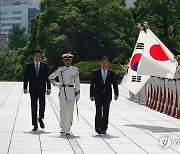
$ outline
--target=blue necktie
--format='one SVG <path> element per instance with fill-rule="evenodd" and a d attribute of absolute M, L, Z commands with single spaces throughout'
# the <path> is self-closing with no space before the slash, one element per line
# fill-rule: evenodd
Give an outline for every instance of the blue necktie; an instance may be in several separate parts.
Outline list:
<path fill-rule="evenodd" d="M 103 71 L 103 81 L 105 85 L 106 77 L 106 71 Z"/>
<path fill-rule="evenodd" d="M 36 73 L 38 77 L 39 71 L 39 66 L 37 62 L 36 65 Z"/>

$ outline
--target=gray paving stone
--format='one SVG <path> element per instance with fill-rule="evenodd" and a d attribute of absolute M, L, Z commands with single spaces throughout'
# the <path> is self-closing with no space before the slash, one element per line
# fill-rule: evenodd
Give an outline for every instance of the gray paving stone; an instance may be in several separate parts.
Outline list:
<path fill-rule="evenodd" d="M 0 154 L 60 154 L 58 153 L 67 154 L 81 153 L 88 154 L 118 154 L 127 153 L 132 154 L 136 153 L 141 154 L 147 153 L 154 154 L 169 154 L 180 153 L 180 145 L 173 145 L 166 149 L 162 149 L 159 145 L 159 139 L 163 136 L 170 136 L 173 140 L 180 139 L 180 120 L 173 118 L 166 115 L 152 110 L 144 106 L 126 99 L 128 92 L 124 88 L 120 86 L 120 97 L 118 101 L 112 101 L 110 110 L 109 127 L 106 135 L 98 135 L 94 130 L 95 106 L 94 102 L 91 102 L 89 98 L 89 84 L 81 84 L 81 97 L 78 102 L 79 110 L 79 121 L 77 120 L 76 109 L 75 107 L 73 126 L 71 130 L 73 134 L 67 138 L 64 134 L 60 136 L 59 119 L 59 111 L 58 88 L 52 87 L 52 94 L 46 98 L 46 106 L 45 119 L 44 121 L 46 126 L 45 130 L 39 129 L 39 132 L 35 133 L 31 131 L 32 127 L 31 125 L 30 96 L 22 93 L 22 82 L 0 82 Z"/>
<path fill-rule="evenodd" d="M 9 141 L 0 141 L 0 151 L 5 152 L 7 153 L 9 146 Z"/>
<path fill-rule="evenodd" d="M 39 150 L 37 151 L 31 150 L 27 151 L 29 150 L 23 150 L 19 149 L 19 150 L 10 149 L 9 152 L 9 154 L 41 154 L 41 151 Z"/>

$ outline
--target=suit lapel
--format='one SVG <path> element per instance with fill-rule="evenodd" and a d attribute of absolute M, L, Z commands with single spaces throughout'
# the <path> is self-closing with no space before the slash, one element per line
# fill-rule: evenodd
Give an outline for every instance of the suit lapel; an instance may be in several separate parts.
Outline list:
<path fill-rule="evenodd" d="M 41 61 L 40 64 L 39 74 L 39 76 L 41 72 L 43 67 L 43 63 Z"/>
<path fill-rule="evenodd" d="M 110 71 L 108 69 L 107 71 L 107 75 L 105 83 L 106 84 L 108 80 L 110 75 Z"/>
<path fill-rule="evenodd" d="M 103 77 L 102 79 L 101 67 L 99 70 L 99 75 L 102 83 L 104 84 Z"/>
<path fill-rule="evenodd" d="M 42 62 L 40 62 L 39 75 L 41 71 L 43 66 Z"/>
<path fill-rule="evenodd" d="M 34 62 L 32 62 L 32 69 L 36 76 L 36 71 Z"/>

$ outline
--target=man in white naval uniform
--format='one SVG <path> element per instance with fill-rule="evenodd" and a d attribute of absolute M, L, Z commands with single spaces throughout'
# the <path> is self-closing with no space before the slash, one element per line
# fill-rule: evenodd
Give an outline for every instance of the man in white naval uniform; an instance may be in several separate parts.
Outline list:
<path fill-rule="evenodd" d="M 72 62 L 73 55 L 68 53 L 62 55 L 63 61 L 65 65 L 65 66 L 60 67 L 53 73 L 49 76 L 50 81 L 56 86 L 59 87 L 59 92 L 60 110 L 60 121 L 61 119 L 60 127 L 62 128 L 60 132 L 60 133 L 68 135 L 70 135 L 70 129 L 72 125 L 73 119 L 73 115 L 75 100 L 79 100 L 80 94 L 80 87 L 79 72 L 78 68 L 71 66 Z M 60 82 L 58 83 L 54 80 L 58 75 L 59 79 Z"/>

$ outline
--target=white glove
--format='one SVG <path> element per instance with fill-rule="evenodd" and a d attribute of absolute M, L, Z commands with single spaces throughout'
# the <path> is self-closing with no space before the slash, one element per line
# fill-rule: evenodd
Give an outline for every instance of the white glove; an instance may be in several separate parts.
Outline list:
<path fill-rule="evenodd" d="M 53 85 L 57 87 L 60 87 L 60 83 L 58 83 L 55 81 L 53 81 Z"/>
<path fill-rule="evenodd" d="M 77 102 L 80 98 L 80 94 L 76 95 L 76 97 Z"/>

